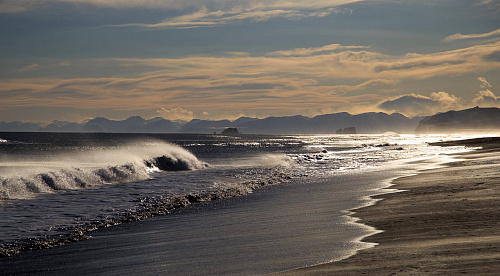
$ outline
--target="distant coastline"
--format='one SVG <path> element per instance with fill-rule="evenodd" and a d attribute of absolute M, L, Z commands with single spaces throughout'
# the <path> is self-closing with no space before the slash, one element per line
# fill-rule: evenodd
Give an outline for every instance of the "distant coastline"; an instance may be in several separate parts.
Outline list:
<path fill-rule="evenodd" d="M 240 133 L 251 134 L 350 134 L 354 133 L 365 134 L 381 134 L 389 132 L 400 134 L 424 134 L 477 133 L 500 133 L 500 108 L 476 108 L 440 113 L 426 117 L 416 117 L 410 118 L 398 113 L 389 114 L 381 112 L 373 112 L 354 115 L 346 112 L 320 115 L 311 118 L 299 115 L 294 116 L 258 118 L 242 117 L 234 121 L 226 120 L 206 120 L 194 119 L 188 122 L 184 121 L 173 121 L 158 117 L 147 120 L 138 116 L 131 117 L 125 120 L 115 120 L 99 117 L 81 123 L 62 121 L 54 121 L 50 123 L 17 122 L 0 122 L 0 132 L 67 132 L 100 133 L 183 133 L 220 134 L 227 129 L 237 128 Z M 343 132 L 347 129 L 355 131 Z"/>
<path fill-rule="evenodd" d="M 420 117 L 410 118 L 398 113 L 389 114 L 383 113 L 365 113 L 354 115 L 343 112 L 331 114 L 319 115 L 311 118 L 303 116 L 269 117 L 261 119 L 257 118 L 242 117 L 234 121 L 226 120 L 206 120 L 194 119 L 188 122 L 182 121 L 172 121 L 159 117 L 148 120 L 138 116 L 131 117 L 125 120 L 112 120 L 102 117 L 98 117 L 88 121 L 80 123 L 61 121 L 54 121 L 50 124 L 27 122 L 0 122 L 0 131 L 9 132 L 87 132 L 120 133 L 182 133 L 219 134 L 227 128 L 236 128 L 241 132 L 247 134 L 334 134 L 340 129 L 355 127 L 358 133 L 377 134 L 386 132 L 407 133 L 413 133 L 421 118 Z"/>

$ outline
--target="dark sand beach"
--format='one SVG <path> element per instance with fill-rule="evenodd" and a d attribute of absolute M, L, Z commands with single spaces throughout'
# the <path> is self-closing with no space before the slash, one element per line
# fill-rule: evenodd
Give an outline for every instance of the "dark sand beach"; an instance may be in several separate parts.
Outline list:
<path fill-rule="evenodd" d="M 356 255 L 341 261 L 284 272 L 283 275 L 426 275 L 430 274 L 451 275 L 461 274 L 482 275 L 499 275 L 500 268 L 500 138 L 488 138 L 457 142 L 441 143 L 442 146 L 464 145 L 472 147 L 485 147 L 482 149 L 462 155 L 458 161 L 448 164 L 443 168 L 428 170 L 417 175 L 401 178 L 394 181 L 395 187 L 405 192 L 375 196 L 381 200 L 374 205 L 356 210 L 354 216 L 360 218 L 362 223 L 375 227 L 383 232 L 365 238 L 364 241 L 378 243 L 376 247 L 360 251 Z"/>

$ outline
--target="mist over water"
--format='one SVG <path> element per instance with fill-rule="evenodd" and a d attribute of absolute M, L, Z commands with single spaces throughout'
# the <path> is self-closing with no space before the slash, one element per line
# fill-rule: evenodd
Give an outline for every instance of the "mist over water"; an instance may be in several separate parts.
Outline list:
<path fill-rule="evenodd" d="M 143 219 L 150 216 L 166 214 L 172 210 L 200 201 L 208 201 L 247 194 L 260 187 L 307 181 L 311 185 L 317 180 L 322 180 L 342 174 L 355 174 L 385 168 L 392 162 L 417 158 L 427 158 L 464 149 L 430 147 L 426 143 L 450 138 L 445 136 L 381 135 L 278 136 L 253 135 L 245 136 L 106 134 L 1 133 L 0 148 L 0 253 L 6 255 L 35 246 L 48 247 L 58 244 L 62 241 L 84 239 L 95 229 L 125 222 Z"/>

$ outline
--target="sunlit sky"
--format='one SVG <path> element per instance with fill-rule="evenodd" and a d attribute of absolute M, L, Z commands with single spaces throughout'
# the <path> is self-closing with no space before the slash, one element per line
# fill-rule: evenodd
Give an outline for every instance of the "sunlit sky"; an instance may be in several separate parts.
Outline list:
<path fill-rule="evenodd" d="M 476 106 L 500 106 L 500 1 L 496 0 L 306 0 L 141 0 L 0 0 L 0 121 L 27 121 L 46 122 L 54 120 L 81 121 L 99 116 L 115 119 L 124 119 L 137 114 L 147 119 L 159 116 L 169 119 L 235 119 L 242 116 L 259 117 L 297 115 L 311 116 L 345 111 L 355 114 L 365 112 L 398 112 L 408 116 L 427 115 L 452 109 L 456 110 Z"/>

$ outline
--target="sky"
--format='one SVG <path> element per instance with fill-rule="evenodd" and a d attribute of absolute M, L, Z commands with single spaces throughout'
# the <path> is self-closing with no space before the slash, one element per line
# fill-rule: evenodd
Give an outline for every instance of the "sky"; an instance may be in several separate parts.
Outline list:
<path fill-rule="evenodd" d="M 0 0 L 0 121 L 49 122 L 55 120 L 81 122 L 98 116 L 119 120 L 138 115 L 147 119 L 157 117 L 173 120 L 210 119 L 236 119 L 242 116 L 259 117 L 299 115 L 310 116 L 340 112 L 360 113 L 369 112 L 400 113 L 410 117 L 475 107 L 500 107 L 500 0 L 266 0 Z"/>

